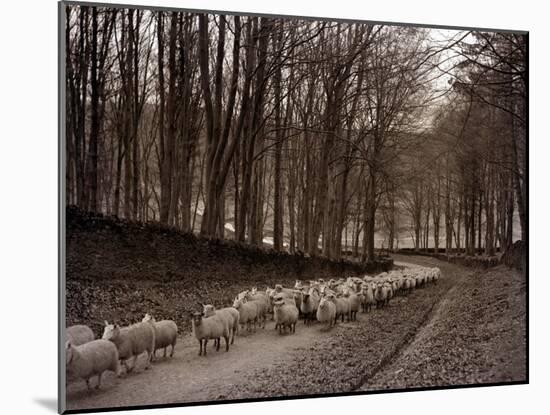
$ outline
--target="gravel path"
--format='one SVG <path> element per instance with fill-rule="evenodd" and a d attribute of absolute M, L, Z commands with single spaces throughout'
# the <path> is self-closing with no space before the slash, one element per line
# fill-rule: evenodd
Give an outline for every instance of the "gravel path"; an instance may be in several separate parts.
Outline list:
<path fill-rule="evenodd" d="M 138 364 L 137 372 L 118 379 L 111 374 L 105 376 L 101 390 L 88 392 L 83 382 L 69 385 L 67 396 L 68 409 L 117 407 L 161 403 L 194 402 L 219 399 L 235 399 L 318 394 L 392 388 L 521 380 L 525 379 L 525 284 L 519 273 L 499 267 L 482 274 L 474 270 L 424 257 L 396 256 L 397 265 L 439 266 L 443 272 L 439 283 L 414 291 L 410 296 L 394 298 L 388 307 L 365 314 L 359 313 L 357 322 L 341 323 L 327 333 L 317 324 L 307 328 L 300 321 L 294 335 L 277 335 L 271 323 L 263 330 L 237 338 L 229 352 L 215 352 L 209 344 L 207 357 L 198 357 L 198 342 L 187 332 L 180 339 L 173 359 L 159 359 L 150 370 L 143 371 L 144 355 Z"/>

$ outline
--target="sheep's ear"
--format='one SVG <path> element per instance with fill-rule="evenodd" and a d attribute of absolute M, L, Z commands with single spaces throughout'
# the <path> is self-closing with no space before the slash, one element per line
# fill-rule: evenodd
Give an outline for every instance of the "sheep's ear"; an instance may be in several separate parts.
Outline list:
<path fill-rule="evenodd" d="M 110 325 L 109 324 L 107 320 L 104 320 L 104 325 L 106 326 Z"/>

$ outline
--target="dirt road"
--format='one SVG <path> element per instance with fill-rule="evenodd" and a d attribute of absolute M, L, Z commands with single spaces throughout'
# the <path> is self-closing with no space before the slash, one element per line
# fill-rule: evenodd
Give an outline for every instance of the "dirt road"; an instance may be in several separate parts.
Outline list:
<path fill-rule="evenodd" d="M 494 381 L 499 378 L 514 380 L 523 377 L 520 352 L 512 366 L 498 360 L 522 347 L 513 339 L 509 341 L 510 347 L 495 357 L 497 363 L 479 358 L 472 360 L 472 365 L 482 365 L 470 378 L 470 371 L 455 371 L 445 365 L 446 356 L 460 356 L 464 360 L 472 357 L 467 346 L 467 337 L 481 335 L 474 319 L 459 325 L 455 318 L 463 319 L 462 310 L 455 310 L 456 298 L 465 298 L 460 290 L 474 290 L 470 286 L 479 273 L 473 270 L 428 258 L 395 256 L 397 261 L 430 266 L 438 265 L 442 270 L 442 277 L 439 283 L 415 291 L 407 297 L 396 297 L 388 307 L 365 314 L 359 313 L 357 322 L 342 323 L 327 333 L 318 323 L 306 328 L 300 320 L 294 335 L 278 335 L 272 322 L 255 333 L 239 336 L 227 354 L 222 347 L 218 353 L 209 344 L 207 357 L 198 357 L 198 342 L 187 332 L 181 336 L 173 358 L 159 358 L 150 370 L 143 371 L 145 356 L 140 358 L 136 372 L 118 379 L 111 373 L 104 377 L 101 390 L 87 391 L 84 382 L 69 385 L 67 395 L 67 409 L 98 408 L 166 403 L 195 402 L 219 399 L 237 399 L 276 396 L 302 395 L 423 385 L 422 379 L 438 384 L 480 382 Z M 464 329 L 464 343 L 450 344 L 438 340 L 446 328 L 455 326 Z M 512 310 L 518 323 L 515 330 L 501 334 L 500 340 L 521 336 L 521 317 L 526 305 L 515 303 L 505 310 Z M 509 284 L 497 293 L 502 304 L 508 288 L 517 290 L 517 284 Z M 445 369 L 448 377 L 434 375 L 432 371 L 437 369 L 438 362 Z M 493 325 L 500 330 L 503 326 L 493 312 Z M 423 361 L 432 362 L 428 371 L 421 365 Z M 498 270 L 491 282 L 498 281 Z"/>

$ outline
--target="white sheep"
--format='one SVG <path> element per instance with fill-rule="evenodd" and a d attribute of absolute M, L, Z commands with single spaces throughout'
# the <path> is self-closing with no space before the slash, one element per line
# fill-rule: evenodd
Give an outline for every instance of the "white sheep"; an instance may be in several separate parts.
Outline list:
<path fill-rule="evenodd" d="M 433 283 L 434 281 L 435 285 L 441 276 L 441 272 L 440 268 L 436 267 L 434 268 L 433 269 Z"/>
<path fill-rule="evenodd" d="M 121 327 L 115 324 L 110 324 L 105 320 L 105 327 L 103 335 L 103 340 L 109 340 L 115 344 L 118 350 L 119 358 L 122 362 L 128 374 L 135 368 L 137 359 L 143 352 L 147 352 L 147 357 L 145 369 L 149 369 L 155 347 L 155 331 L 152 325 L 149 323 L 140 322 L 126 327 Z M 130 369 L 127 364 L 127 360 L 133 357 L 133 361 Z"/>
<path fill-rule="evenodd" d="M 78 346 L 83 344 L 94 340 L 95 336 L 92 330 L 88 326 L 84 325 L 74 325 L 67 328 L 65 334 L 65 342 L 70 341 L 72 346 Z"/>
<path fill-rule="evenodd" d="M 320 300 L 320 296 L 317 288 L 311 288 L 303 293 L 302 291 L 301 305 L 300 310 L 304 317 L 304 324 L 308 324 L 315 319 L 316 314 L 319 304 Z"/>
<path fill-rule="evenodd" d="M 230 344 L 234 344 L 234 339 L 238 332 L 240 315 L 238 310 L 233 307 L 228 307 L 220 309 L 216 309 L 213 305 L 203 305 L 203 313 L 204 317 L 210 317 L 214 315 L 218 315 L 225 320 L 226 320 L 230 331 L 231 339 Z"/>
<path fill-rule="evenodd" d="M 260 307 L 260 312 L 264 313 L 264 307 L 266 314 L 272 313 L 272 321 L 273 319 L 273 312 L 272 303 L 271 299 L 267 293 L 259 292 L 256 287 L 253 287 L 247 294 L 245 297 L 247 301 L 258 301 L 264 304 L 264 306 Z M 265 326 L 265 315 L 264 317 L 263 325 Z"/>
<path fill-rule="evenodd" d="M 373 283 L 367 283 L 363 285 L 362 289 L 363 299 L 362 304 L 363 312 L 369 312 L 374 304 L 376 304 L 375 298 L 374 295 Z"/>
<path fill-rule="evenodd" d="M 166 358 L 167 347 L 171 345 L 170 357 L 173 357 L 175 345 L 177 340 L 177 324 L 171 320 L 162 320 L 157 322 L 154 317 L 149 314 L 146 314 L 142 321 L 150 323 L 155 331 L 155 346 L 152 359 L 156 359 L 156 350 L 164 349 L 163 357 Z"/>
<path fill-rule="evenodd" d="M 377 284 L 374 294 L 376 302 L 376 307 L 379 308 L 384 307 L 389 301 L 388 297 L 389 291 L 389 286 L 385 283 L 381 282 Z"/>
<path fill-rule="evenodd" d="M 323 323 L 327 323 L 326 330 L 333 326 L 336 322 L 336 306 L 333 301 L 330 300 L 330 296 L 325 296 L 320 299 L 319 306 L 316 313 L 316 317 L 319 322 Z"/>
<path fill-rule="evenodd" d="M 386 300 L 386 304 L 389 304 L 390 300 L 393 298 L 394 294 L 393 286 L 391 283 L 387 282 L 383 284 L 386 287 L 387 291 Z"/>
<path fill-rule="evenodd" d="M 276 329 L 278 326 L 279 334 L 282 334 L 288 326 L 290 333 L 295 333 L 295 327 L 298 320 L 299 315 L 299 311 L 295 304 L 289 303 L 285 303 L 285 300 L 283 296 L 277 296 L 274 301 L 274 316 L 276 324 Z"/>
<path fill-rule="evenodd" d="M 352 289 L 347 289 L 344 293 L 344 298 L 348 300 L 350 309 L 349 313 L 349 317 L 351 321 L 356 321 L 357 319 L 357 313 L 359 310 L 361 306 L 361 299 L 357 293 Z"/>
<path fill-rule="evenodd" d="M 243 330 L 245 325 L 247 326 L 247 331 L 251 331 L 252 324 L 254 328 L 254 333 L 256 330 L 256 326 L 258 318 L 258 303 L 254 302 L 247 302 L 245 297 L 241 299 L 236 299 L 233 304 L 233 307 L 238 310 L 239 314 L 239 323 Z"/>
<path fill-rule="evenodd" d="M 120 373 L 119 355 L 116 345 L 109 341 L 100 339 L 88 342 L 81 345 L 74 345 L 68 340 L 65 345 L 67 378 L 75 379 L 85 379 L 88 390 L 90 387 L 90 379 L 97 374 L 98 382 L 95 388 L 99 389 L 101 385 L 101 378 L 103 373 L 108 370 L 113 371 L 118 377 Z"/>
<path fill-rule="evenodd" d="M 336 306 L 336 320 L 341 317 L 341 321 L 344 322 L 344 317 L 348 317 L 347 318 L 348 323 L 350 320 L 350 309 L 351 309 L 349 300 L 347 298 L 343 297 L 338 297 L 334 298 L 333 296 L 334 300 L 334 302 Z"/>
<path fill-rule="evenodd" d="M 228 322 L 217 314 L 203 318 L 202 313 L 198 312 L 191 313 L 192 326 L 193 332 L 200 345 L 199 356 L 207 354 L 206 348 L 208 340 L 211 339 L 217 340 L 217 345 L 216 350 L 219 351 L 220 345 L 220 339 L 222 336 L 225 340 L 226 346 L 226 353 L 229 349 L 229 326 Z"/>

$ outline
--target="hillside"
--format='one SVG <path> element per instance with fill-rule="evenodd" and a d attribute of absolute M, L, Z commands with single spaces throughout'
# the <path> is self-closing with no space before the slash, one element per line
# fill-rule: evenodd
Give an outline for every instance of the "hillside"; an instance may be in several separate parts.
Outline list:
<path fill-rule="evenodd" d="M 362 264 L 345 261 L 334 262 L 320 257 L 310 258 L 300 255 L 291 255 L 232 242 L 202 238 L 154 223 L 145 224 L 81 211 L 69 206 L 66 217 L 66 251 L 67 325 L 79 323 L 89 324 L 99 336 L 104 320 L 126 324 L 141 319 L 146 312 L 152 313 L 159 318 L 174 318 L 179 325 L 186 326 L 189 312 L 198 308 L 200 303 L 212 303 L 217 306 L 228 305 L 239 291 L 255 286 L 262 290 L 279 282 L 286 286 L 293 285 L 296 279 L 330 278 L 386 270 L 392 266 L 392 260 L 386 258 L 374 263 Z"/>

